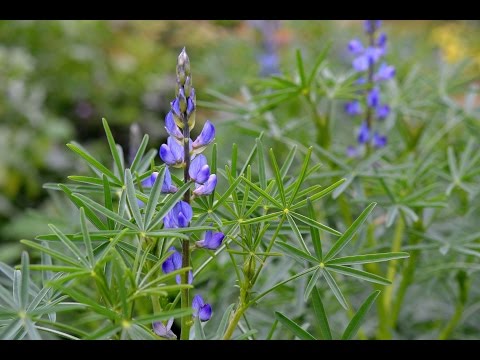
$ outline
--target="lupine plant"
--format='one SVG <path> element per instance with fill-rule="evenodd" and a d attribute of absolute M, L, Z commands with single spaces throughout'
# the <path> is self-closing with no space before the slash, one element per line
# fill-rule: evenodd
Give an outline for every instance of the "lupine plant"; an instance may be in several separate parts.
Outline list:
<path fill-rule="evenodd" d="M 365 232 L 355 236 L 356 251 L 408 251 L 411 257 L 404 261 L 391 261 L 386 268 L 376 263 L 358 265 L 363 270 L 397 283 L 382 290 L 376 283 L 372 286 L 371 291 L 381 290 L 376 301 L 376 312 L 365 316 L 378 326 L 369 332 L 359 332 L 359 338 L 397 339 L 427 338 L 431 339 L 478 338 L 479 325 L 472 317 L 479 310 L 478 243 L 479 235 L 477 226 L 480 166 L 478 151 L 479 117 L 477 75 L 469 77 L 464 71 L 465 63 L 452 66 L 439 61 L 433 66 L 398 57 L 396 68 L 381 60 L 395 49 L 395 39 L 391 41 L 386 54 L 386 35 L 379 34 L 380 20 L 366 20 L 363 25 L 369 42 L 351 41 L 345 54 L 345 43 L 328 44 L 318 53 L 297 50 L 293 70 L 284 74 L 254 81 L 254 86 L 243 89 L 244 100 L 219 98 L 216 102 L 201 102 L 205 106 L 230 112 L 230 122 L 224 126 L 242 128 L 246 144 L 248 136 L 262 136 L 262 141 L 278 149 L 280 158 L 288 162 L 289 152 L 285 145 L 296 146 L 301 153 L 310 155 L 315 163 L 323 163 L 322 170 L 312 174 L 305 182 L 313 186 L 318 181 L 335 182 L 346 179 L 332 191 L 332 196 L 323 198 L 315 209 L 317 220 L 333 226 L 345 234 L 355 221 L 357 211 L 374 201 L 378 204 Z M 290 322 L 283 313 L 276 318 L 297 336 L 316 338 L 302 332 L 303 327 L 313 322 L 310 312 L 323 313 L 315 296 L 310 304 L 300 309 L 291 306 Z M 360 145 L 344 152 L 351 143 L 352 126 L 351 115 L 355 115 L 363 122 L 357 135 Z M 331 54 L 335 52 L 344 56 L 345 67 Z M 361 289 L 350 283 L 346 291 L 355 294 Z M 323 309 L 335 310 L 322 299 Z M 347 318 L 356 319 L 355 313 L 347 311 Z M 365 293 L 365 298 L 374 299 L 377 295 Z M 325 322 L 319 322 L 317 328 L 324 329 Z M 321 243 L 328 241 L 324 235 Z"/>
<path fill-rule="evenodd" d="M 337 223 L 324 216 L 325 209 L 319 200 L 328 198 L 345 184 L 343 177 L 323 187 L 317 181 L 322 165 L 317 161 L 311 166 L 314 147 L 309 147 L 300 156 L 296 146 L 291 146 L 281 163 L 273 148 L 265 149 L 264 133 L 259 134 L 251 150 L 244 152 L 234 142 L 228 163 L 222 168 L 218 167 L 217 145 L 213 144 L 209 157 L 204 151 L 215 138 L 215 126 L 206 120 L 199 135 L 192 141 L 190 132 L 195 126 L 197 105 L 189 58 L 184 48 L 179 56 L 176 71 L 176 94 L 165 120 L 168 139 L 160 148 L 147 151 L 149 136 L 145 135 L 131 161 L 126 162 L 122 148 L 117 144 L 105 118 L 103 124 L 112 159 L 111 164 L 103 164 L 78 143 L 72 142 L 67 146 L 88 165 L 91 173 L 71 176 L 66 184 L 45 184 L 46 189 L 60 192 L 76 207 L 77 221 L 64 230 L 50 223 L 51 233 L 37 236 L 34 240 L 21 240 L 35 255 L 40 253 L 40 264 L 31 264 L 25 251 L 18 269 L 0 263 L 0 339 L 42 338 L 93 339 L 271 339 L 281 326 L 301 339 L 355 338 L 369 310 L 383 287 L 391 284 L 391 280 L 362 267 L 407 258 L 409 253 L 372 248 L 359 253 L 355 244 L 376 204 L 372 201 L 348 223 Z M 293 283 L 299 283 L 300 301 L 294 306 L 297 310 L 311 304 L 314 309 L 314 327 L 299 324 L 291 318 L 297 314 L 288 306 L 268 304 L 276 298 L 276 293 Z M 346 326 L 328 323 L 327 305 L 344 307 L 350 317 Z M 215 304 L 210 299 L 211 283 L 237 299 L 226 306 L 219 298 Z M 267 325 L 257 329 L 249 314 L 260 310 L 267 315 Z M 343 284 L 357 279 L 358 293 L 344 294 Z M 227 281 L 216 284 L 215 274 L 221 267 Z M 365 281 L 378 287 L 364 297 Z M 357 298 L 352 307 L 348 294 Z M 158 155 L 163 163 L 158 166 L 155 161 Z"/>

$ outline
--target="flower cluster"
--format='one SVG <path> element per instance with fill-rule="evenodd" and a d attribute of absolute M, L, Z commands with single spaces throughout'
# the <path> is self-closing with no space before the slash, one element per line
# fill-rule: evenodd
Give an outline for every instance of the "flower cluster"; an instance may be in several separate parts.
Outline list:
<path fill-rule="evenodd" d="M 184 183 L 194 182 L 195 186 L 192 198 L 189 190 L 185 195 L 183 200 L 178 202 L 163 218 L 164 228 L 184 228 L 189 226 L 193 216 L 193 211 L 190 202 L 193 198 L 212 194 L 217 184 L 217 175 L 212 174 L 206 158 L 202 153 L 215 137 L 215 127 L 210 121 L 206 121 L 201 132 L 194 141 L 190 137 L 190 131 L 195 127 L 196 99 L 195 90 L 192 86 L 192 79 L 190 69 L 190 62 L 184 48 L 179 56 L 176 70 L 177 80 L 176 98 L 171 102 L 171 109 L 165 118 L 165 128 L 169 136 L 166 144 L 161 145 L 159 152 L 160 157 L 167 166 L 162 186 L 162 192 L 167 193 L 179 190 L 173 185 L 169 168 L 182 168 L 184 172 Z M 167 274 L 189 265 L 183 263 L 184 257 L 172 246 L 169 250 L 172 254 L 162 263 L 162 271 Z M 194 317 L 206 322 L 210 319 L 212 311 L 210 304 L 205 303 L 200 295 L 196 295 L 192 302 Z M 224 233 L 207 231 L 204 239 L 196 242 L 196 248 L 202 248 L 214 250 L 220 246 L 224 237 Z M 171 339 L 175 336 L 170 329 L 173 322 L 169 321 L 165 326 L 161 321 L 153 324 L 154 330 L 157 335 Z M 148 178 L 141 183 L 145 187 L 152 187 L 159 173 L 154 173 Z M 193 280 L 193 274 L 190 270 L 187 277 L 189 285 Z M 176 283 L 181 284 L 181 276 L 176 274 Z"/>
<path fill-rule="evenodd" d="M 381 148 L 387 145 L 387 137 L 373 130 L 373 119 L 383 120 L 388 117 L 390 110 L 390 105 L 381 102 L 381 98 L 380 83 L 388 80 L 395 76 L 395 68 L 385 62 L 381 62 L 382 57 L 386 54 L 387 38 L 386 33 L 377 34 L 381 24 L 381 20 L 366 20 L 364 24 L 365 31 L 368 37 L 368 45 L 366 46 L 358 39 L 354 39 L 349 42 L 348 47 L 349 52 L 355 56 L 352 65 L 355 71 L 364 74 L 358 79 L 358 83 L 367 85 L 367 90 L 363 101 L 356 100 L 345 104 L 345 110 L 348 115 L 353 116 L 363 116 L 364 120 L 358 129 L 357 138 L 357 142 L 362 146 L 366 144 L 370 144 L 377 148 Z M 347 155 L 351 157 L 355 157 L 359 155 L 359 149 L 350 145 L 347 150 Z"/>

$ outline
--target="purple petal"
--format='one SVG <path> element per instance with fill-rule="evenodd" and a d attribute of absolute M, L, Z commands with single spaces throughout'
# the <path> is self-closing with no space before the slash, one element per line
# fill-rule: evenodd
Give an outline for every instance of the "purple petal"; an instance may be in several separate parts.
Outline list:
<path fill-rule="evenodd" d="M 165 120 L 165 128 L 168 134 L 173 137 L 181 141 L 183 140 L 183 134 L 178 127 L 175 122 L 172 112 L 170 112 L 166 115 Z"/>
<path fill-rule="evenodd" d="M 167 336 L 167 329 L 163 323 L 161 322 L 154 322 L 153 325 L 153 329 L 154 331 L 158 336 L 165 337 Z"/>
<path fill-rule="evenodd" d="M 145 204 L 142 200 L 138 199 L 137 198 L 137 203 L 140 208 L 142 208 L 146 205 Z"/>
<path fill-rule="evenodd" d="M 181 114 L 180 103 L 178 99 L 179 98 L 175 98 L 171 103 L 171 107 L 173 115 L 176 115 L 177 117 L 181 117 Z"/>
<path fill-rule="evenodd" d="M 208 120 L 205 123 L 201 132 L 192 145 L 194 150 L 198 152 L 202 151 L 205 147 L 213 141 L 215 137 L 215 128 L 213 124 Z"/>
<path fill-rule="evenodd" d="M 348 45 L 348 50 L 354 55 L 359 55 L 363 53 L 364 49 L 362 44 L 361 41 L 357 39 L 354 39 L 350 41 Z"/>
<path fill-rule="evenodd" d="M 181 284 L 181 275 L 179 274 L 177 274 L 175 278 L 176 278 L 176 282 L 177 284 Z"/>
<path fill-rule="evenodd" d="M 385 135 L 381 135 L 377 133 L 376 132 L 373 136 L 373 137 L 372 141 L 375 148 L 381 148 L 386 146 L 387 142 L 387 138 Z"/>
<path fill-rule="evenodd" d="M 364 25 L 365 32 L 369 34 L 373 33 L 380 28 L 381 24 L 381 20 L 365 20 Z"/>
<path fill-rule="evenodd" d="M 162 144 L 159 151 L 159 154 L 162 160 L 168 165 L 172 166 L 176 164 L 176 160 L 168 145 L 164 144 Z"/>
<path fill-rule="evenodd" d="M 217 182 L 217 178 L 215 174 L 211 174 L 209 178 L 204 184 L 197 187 L 196 188 L 193 192 L 194 194 L 198 196 L 211 194 L 214 190 L 216 186 Z"/>
<path fill-rule="evenodd" d="M 188 284 L 192 284 L 193 282 L 193 272 L 190 270 L 188 274 Z"/>
<path fill-rule="evenodd" d="M 154 184 L 158 176 L 158 172 L 153 172 L 152 174 L 141 182 L 142 186 L 145 188 L 153 187 Z"/>
<path fill-rule="evenodd" d="M 200 294 L 199 296 L 198 294 L 196 295 L 195 295 L 192 301 L 193 314 L 195 317 L 197 316 L 200 309 L 204 306 L 204 301 Z"/>
<path fill-rule="evenodd" d="M 197 182 L 199 181 L 196 181 L 197 175 L 201 170 L 203 166 L 207 165 L 207 160 L 205 156 L 201 154 L 195 157 L 192 161 L 190 165 L 189 172 L 190 178 Z"/>
<path fill-rule="evenodd" d="M 170 149 L 171 152 L 175 159 L 176 164 L 178 164 L 183 163 L 184 155 L 184 149 L 182 145 L 178 144 L 178 143 L 173 137 L 169 136 L 167 139 L 167 144 Z"/>
<path fill-rule="evenodd" d="M 166 329 L 169 330 L 170 330 L 173 324 L 174 320 L 173 316 L 172 318 L 169 319 L 166 325 Z"/>
<path fill-rule="evenodd" d="M 358 155 L 358 149 L 355 147 L 350 145 L 349 147 L 348 145 L 346 152 L 348 157 L 353 158 L 357 157 Z"/>
<path fill-rule="evenodd" d="M 178 270 L 182 268 L 182 255 L 177 251 L 176 251 L 171 255 L 172 263 L 173 265 L 175 270 Z"/>
<path fill-rule="evenodd" d="M 195 109 L 195 104 L 191 96 L 190 96 L 187 101 L 187 115 L 190 115 Z"/>
<path fill-rule="evenodd" d="M 205 239 L 205 248 L 213 250 L 217 249 L 221 244 L 225 236 L 222 232 L 216 232 L 218 233 L 214 233 L 210 238 L 209 240 Z"/>
<path fill-rule="evenodd" d="M 367 105 L 370 107 L 374 108 L 378 106 L 380 101 L 380 92 L 379 88 L 374 88 L 368 92 L 367 97 Z"/>
<path fill-rule="evenodd" d="M 374 76 L 374 81 L 383 81 L 388 80 L 394 77 L 396 73 L 396 70 L 394 66 L 388 65 L 386 63 L 382 63 L 379 68 L 377 72 Z"/>
<path fill-rule="evenodd" d="M 204 184 L 208 179 L 210 175 L 210 169 L 208 165 L 204 165 L 197 174 L 195 181 L 196 182 L 200 184 Z"/>
<path fill-rule="evenodd" d="M 161 192 L 163 193 L 167 193 L 171 192 L 170 189 L 172 185 L 171 175 L 169 170 L 168 167 L 165 170 L 164 179 L 162 185 Z"/>
<path fill-rule="evenodd" d="M 174 271 L 175 269 L 175 267 L 173 261 L 171 257 L 169 257 L 164 261 L 162 265 L 162 269 L 163 273 L 167 274 Z"/>
<path fill-rule="evenodd" d="M 163 219 L 164 227 L 165 228 L 174 228 L 176 227 L 172 220 L 172 218 L 170 213 L 167 213 Z"/>
<path fill-rule="evenodd" d="M 361 105 L 359 101 L 353 101 L 345 104 L 345 110 L 347 114 L 353 116 L 358 115 L 362 113 L 362 110 Z"/>
<path fill-rule="evenodd" d="M 181 211 L 178 215 L 178 224 L 180 228 L 183 228 L 188 227 L 189 223 L 189 222 L 182 212 Z"/>
<path fill-rule="evenodd" d="M 206 303 L 208 304 L 206 304 L 200 308 L 198 315 L 200 320 L 203 321 L 208 321 L 211 317 L 212 313 L 212 309 L 210 304 Z"/>
<path fill-rule="evenodd" d="M 191 207 L 188 203 L 184 201 L 181 201 L 177 203 L 174 208 L 179 213 L 181 212 L 188 222 L 191 221 L 193 215 L 193 211 Z"/>
<path fill-rule="evenodd" d="M 368 141 L 370 137 L 370 132 L 366 122 L 362 123 L 359 129 L 357 140 L 360 144 L 364 144 L 364 143 L 368 142 Z"/>
<path fill-rule="evenodd" d="M 381 48 L 373 47 L 368 47 L 365 52 L 365 56 L 367 57 L 368 64 L 375 64 L 380 58 L 383 54 L 383 50 Z"/>
<path fill-rule="evenodd" d="M 377 40 L 377 46 L 381 48 L 385 49 L 387 41 L 387 36 L 386 34 L 382 32 L 379 36 Z"/>
<path fill-rule="evenodd" d="M 366 55 L 361 55 L 353 60 L 352 65 L 355 70 L 359 72 L 365 71 L 368 70 L 369 63 L 368 58 Z"/>
<path fill-rule="evenodd" d="M 389 105 L 388 105 L 384 104 L 386 105 L 381 105 L 376 108 L 376 112 L 377 118 L 381 120 L 385 119 L 389 115 L 390 111 L 390 109 Z"/>

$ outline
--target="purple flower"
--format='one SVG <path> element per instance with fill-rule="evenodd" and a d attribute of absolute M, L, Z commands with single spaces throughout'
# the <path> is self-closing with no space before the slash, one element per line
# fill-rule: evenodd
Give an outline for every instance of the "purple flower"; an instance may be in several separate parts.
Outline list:
<path fill-rule="evenodd" d="M 142 186 L 142 187 L 147 188 L 153 187 L 156 180 L 158 176 L 158 172 L 153 172 L 152 174 L 141 182 Z M 168 170 L 168 169 L 169 168 L 165 169 Z"/>
<path fill-rule="evenodd" d="M 193 215 L 193 212 L 191 207 L 188 203 L 183 201 L 179 201 L 165 216 L 163 220 L 164 222 L 164 228 L 181 228 L 188 227 Z"/>
<path fill-rule="evenodd" d="M 370 136 L 370 132 L 366 122 L 363 122 L 360 127 L 358 133 L 357 141 L 361 144 L 363 144 L 369 141 Z"/>
<path fill-rule="evenodd" d="M 390 113 L 390 109 L 389 105 L 385 104 L 383 105 L 379 105 L 376 109 L 376 115 L 378 119 L 382 120 L 386 118 Z"/>
<path fill-rule="evenodd" d="M 349 102 L 345 104 L 345 110 L 347 114 L 353 116 L 358 115 L 362 113 L 362 110 L 361 105 L 359 101 L 355 100 L 356 101 Z"/>
<path fill-rule="evenodd" d="M 355 70 L 359 72 L 367 71 L 370 65 L 375 64 L 380 58 L 383 54 L 382 49 L 375 47 L 368 47 L 362 54 L 353 60 L 352 65 Z"/>
<path fill-rule="evenodd" d="M 360 40 L 356 39 L 352 39 L 349 43 L 348 46 L 348 50 L 354 55 L 360 55 L 364 52 L 364 48 Z"/>
<path fill-rule="evenodd" d="M 162 267 L 162 271 L 166 274 L 173 272 L 182 268 L 182 256 L 174 247 L 170 247 L 169 251 L 174 251 L 172 255 L 171 255 L 163 262 Z M 193 281 L 193 275 L 191 269 L 188 274 L 188 282 L 190 285 Z M 176 283 L 179 284 L 181 283 L 181 278 L 180 274 L 176 274 Z"/>
<path fill-rule="evenodd" d="M 347 157 L 354 158 L 358 156 L 359 155 L 358 150 L 356 147 L 349 145 L 351 146 L 348 146 L 346 151 Z"/>
<path fill-rule="evenodd" d="M 214 140 L 215 136 L 215 128 L 213 124 L 208 120 L 207 120 L 204 125 L 202 130 L 198 137 L 195 140 L 192 145 L 192 148 L 195 153 L 199 153 L 203 151 L 206 147 L 208 145 Z"/>
<path fill-rule="evenodd" d="M 217 178 L 215 174 L 211 174 L 207 181 L 202 185 L 196 185 L 196 189 L 192 192 L 197 196 L 207 195 L 211 194 L 214 190 L 216 186 L 217 182 Z"/>
<path fill-rule="evenodd" d="M 373 137 L 372 141 L 375 148 L 381 148 L 386 146 L 387 142 L 387 136 L 378 134 L 376 131 L 373 136 Z"/>
<path fill-rule="evenodd" d="M 176 139 L 182 143 L 184 138 L 182 133 L 178 127 L 174 119 L 172 112 L 170 112 L 166 115 L 165 120 L 165 128 L 168 134 Z"/>
<path fill-rule="evenodd" d="M 361 55 L 353 60 L 352 65 L 355 70 L 359 72 L 362 72 L 368 70 L 368 68 L 369 64 L 368 59 L 365 55 Z"/>
<path fill-rule="evenodd" d="M 395 67 L 390 65 L 385 64 L 387 63 L 382 63 L 378 69 L 377 73 L 374 76 L 374 81 L 381 81 L 388 80 L 394 77 L 396 72 Z"/>
<path fill-rule="evenodd" d="M 365 32 L 369 34 L 373 33 L 380 28 L 381 24 L 381 20 L 365 20 L 364 25 Z"/>
<path fill-rule="evenodd" d="M 175 334 L 171 330 L 171 328 L 173 324 L 174 318 L 170 318 L 165 326 L 162 322 L 154 322 L 152 325 L 155 334 L 161 337 L 169 339 L 175 339 L 177 338 Z"/>
<path fill-rule="evenodd" d="M 379 88 L 376 87 L 374 88 L 368 92 L 367 97 L 367 105 L 370 107 L 374 108 L 378 106 L 380 101 L 380 92 Z"/>
<path fill-rule="evenodd" d="M 167 144 L 162 144 L 160 148 L 159 153 L 161 158 L 167 165 L 175 167 L 181 167 L 184 161 L 184 150 L 182 145 L 178 144 L 172 136 L 169 136 L 167 140 Z"/>
<path fill-rule="evenodd" d="M 199 295 L 195 295 L 192 301 L 193 315 L 196 319 L 197 316 L 202 322 L 204 321 L 208 321 L 211 317 L 212 313 L 212 309 L 210 304 L 204 302 L 203 298 Z"/>
<path fill-rule="evenodd" d="M 210 169 L 207 163 L 207 158 L 201 154 L 196 157 L 192 161 L 190 165 L 189 172 L 190 178 L 199 184 L 203 184 L 209 179 L 210 175 Z"/>
<path fill-rule="evenodd" d="M 379 48 L 385 49 L 387 41 L 387 36 L 386 34 L 382 32 L 379 36 L 376 43 Z"/>
<path fill-rule="evenodd" d="M 215 250 L 220 246 L 225 236 L 222 232 L 218 232 L 214 233 L 211 231 L 206 231 L 204 240 L 197 241 L 196 244 L 198 247 L 202 247 L 206 249 Z"/>
<path fill-rule="evenodd" d="M 279 65 L 279 59 L 277 55 L 274 51 L 268 51 L 258 56 L 258 60 L 261 66 L 260 75 L 263 76 L 267 76 L 276 74 L 280 74 Z"/>

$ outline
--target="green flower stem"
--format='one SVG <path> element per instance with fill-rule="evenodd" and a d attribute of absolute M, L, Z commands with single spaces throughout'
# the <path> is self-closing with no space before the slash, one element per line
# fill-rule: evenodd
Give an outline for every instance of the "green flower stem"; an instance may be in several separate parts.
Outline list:
<path fill-rule="evenodd" d="M 227 328 L 223 337 L 223 340 L 227 340 L 231 339 L 232 335 L 238 324 L 242 316 L 248 307 L 249 306 L 244 304 L 244 299 L 242 299 L 242 295 L 240 295 L 239 304 L 232 317 Z M 242 294 L 245 291 L 241 291 Z"/>
<path fill-rule="evenodd" d="M 459 301 L 457 304 L 455 311 L 451 319 L 441 331 L 438 338 L 440 340 L 447 340 L 462 318 L 463 312 L 465 305 L 463 302 Z"/>

